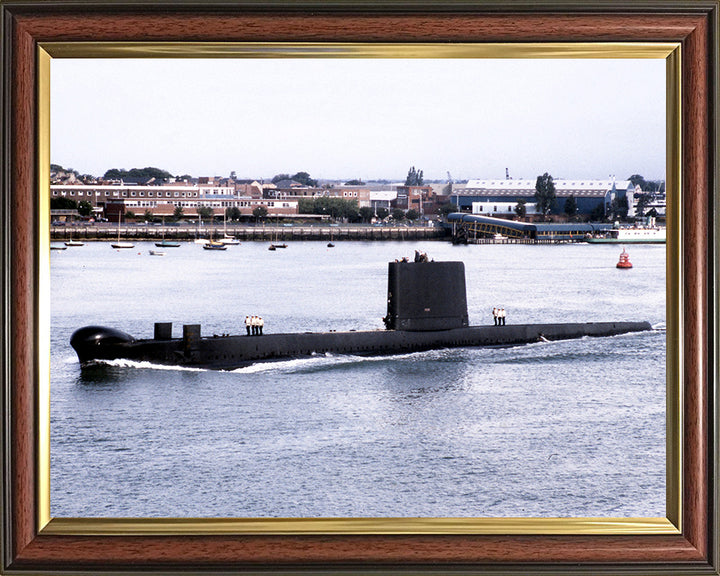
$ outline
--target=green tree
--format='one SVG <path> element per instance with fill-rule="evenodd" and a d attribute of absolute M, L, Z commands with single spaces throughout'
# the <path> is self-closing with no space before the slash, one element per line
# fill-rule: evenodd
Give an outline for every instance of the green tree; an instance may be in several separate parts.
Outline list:
<path fill-rule="evenodd" d="M 420 216 L 419 212 L 414 209 L 409 209 L 405 215 L 406 218 L 411 221 L 415 221 L 419 219 L 421 217 Z"/>
<path fill-rule="evenodd" d="M 634 197 L 637 201 L 635 209 L 636 215 L 641 217 L 645 215 L 644 214 L 648 204 L 651 200 L 651 194 L 642 193 L 644 194 L 639 194 Z"/>
<path fill-rule="evenodd" d="M 197 211 L 199 217 L 204 220 L 210 220 L 214 217 L 214 212 L 212 208 L 208 206 L 202 205 L 203 206 L 198 206 Z"/>
<path fill-rule="evenodd" d="M 169 172 L 155 167 L 147 167 L 143 168 L 133 168 L 129 170 L 114 168 L 106 171 L 103 178 L 110 179 L 121 179 L 130 177 L 135 178 L 154 178 L 160 180 L 164 180 L 173 176 Z"/>
<path fill-rule="evenodd" d="M 235 206 L 227 207 L 225 214 L 226 214 L 226 218 L 232 221 L 239 221 L 242 216 L 240 209 Z"/>
<path fill-rule="evenodd" d="M 275 184 L 280 181 L 285 180 L 290 180 L 291 176 L 288 174 L 282 173 L 284 174 L 278 174 L 273 177 L 271 181 L 274 185 Z"/>
<path fill-rule="evenodd" d="M 144 213 L 143 219 L 147 222 L 149 222 L 153 221 L 154 217 L 152 210 L 146 209 Z"/>
<path fill-rule="evenodd" d="M 578 210 L 577 207 L 577 203 L 572 193 L 566 200 L 564 206 L 564 213 L 570 218 L 576 216 Z"/>
<path fill-rule="evenodd" d="M 404 220 L 405 218 L 405 213 L 402 209 L 398 208 L 396 208 L 392 210 L 392 219 L 399 222 Z"/>
<path fill-rule="evenodd" d="M 261 205 L 254 208 L 252 213 L 256 221 L 257 221 L 267 216 L 268 212 L 266 207 Z"/>
<path fill-rule="evenodd" d="M 314 199 L 308 198 L 300 198 L 298 202 L 298 212 L 301 214 L 315 214 L 315 203 Z"/>
<path fill-rule="evenodd" d="M 345 185 L 352 186 L 357 186 L 366 184 L 362 181 L 363 180 L 358 179 L 353 179 L 344 183 Z"/>
<path fill-rule="evenodd" d="M 78 203 L 77 209 L 79 214 L 86 217 L 91 215 L 93 211 L 92 205 L 88 200 L 83 200 Z"/>
<path fill-rule="evenodd" d="M 128 172 L 124 169 L 117 169 L 113 168 L 106 171 L 102 178 L 109 179 L 120 179 Z"/>
<path fill-rule="evenodd" d="M 133 211 L 127 210 L 126 209 L 124 216 L 125 216 L 125 220 L 134 220 L 136 219 L 136 215 Z"/>
<path fill-rule="evenodd" d="M 609 211 L 612 219 L 618 218 L 623 219 L 627 218 L 628 209 L 629 209 L 628 201 L 626 195 L 621 197 L 617 197 L 612 200 Z"/>
<path fill-rule="evenodd" d="M 637 174 L 633 174 L 628 178 L 634 187 L 635 186 L 639 185 L 641 189 L 644 191 L 648 189 L 648 184 L 642 175 Z"/>
<path fill-rule="evenodd" d="M 345 218 L 350 222 L 360 222 L 361 218 L 357 202 L 350 202 L 344 209 L 343 218 Z"/>
<path fill-rule="evenodd" d="M 439 214 L 445 217 L 449 214 L 455 212 L 457 212 L 457 208 L 453 203 L 449 202 L 446 203 L 440 206 L 438 210 Z"/>
<path fill-rule="evenodd" d="M 556 196 L 556 192 L 552 176 L 545 172 L 542 176 L 538 176 L 536 182 L 536 190 L 534 195 L 537 205 L 537 209 L 545 218 L 554 207 Z"/>
<path fill-rule="evenodd" d="M 386 219 L 389 215 L 389 211 L 387 208 L 383 207 L 378 207 L 376 210 L 377 217 L 381 220 L 382 220 Z"/>
<path fill-rule="evenodd" d="M 604 202 L 596 205 L 591 212 L 590 217 L 592 221 L 601 221 L 605 220 L 605 211 Z"/>
<path fill-rule="evenodd" d="M 317 180 L 312 179 L 307 172 L 298 172 L 291 177 L 291 179 L 302 184 L 306 186 L 313 187 L 317 187 Z"/>
<path fill-rule="evenodd" d="M 650 193 L 658 191 L 662 185 L 662 181 L 647 180 L 641 175 L 637 174 L 633 174 L 628 178 L 634 186 L 639 185 L 643 192 L 650 192 Z"/>
<path fill-rule="evenodd" d="M 322 197 L 314 198 L 301 198 L 298 207 L 301 214 L 312 214 L 327 215 L 334 219 L 341 218 L 346 218 L 352 221 L 356 220 L 360 218 L 359 208 L 356 200 L 351 200 L 335 197 Z"/>
<path fill-rule="evenodd" d="M 359 215 L 363 222 L 370 222 L 374 216 L 374 211 L 371 207 L 365 206 L 359 209 Z"/>
<path fill-rule="evenodd" d="M 406 179 L 405 186 L 420 186 L 424 183 L 422 170 L 417 171 L 413 165 L 409 170 Z"/>
<path fill-rule="evenodd" d="M 179 221 L 183 216 L 183 208 L 181 205 L 177 205 L 174 210 L 173 213 L 173 218 L 175 221 Z"/>
<path fill-rule="evenodd" d="M 518 201 L 514 208 L 515 214 L 520 218 L 524 218 L 527 213 L 526 200 L 521 198 Z"/>
<path fill-rule="evenodd" d="M 62 196 L 51 198 L 50 205 L 50 209 L 72 210 L 76 210 L 78 206 L 76 201 Z"/>

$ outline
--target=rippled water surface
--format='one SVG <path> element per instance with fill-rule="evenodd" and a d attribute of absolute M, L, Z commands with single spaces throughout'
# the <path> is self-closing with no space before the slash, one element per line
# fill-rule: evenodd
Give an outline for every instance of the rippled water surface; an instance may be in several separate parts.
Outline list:
<path fill-rule="evenodd" d="M 151 243 L 137 243 L 134 250 L 114 251 L 104 242 L 52 253 L 51 511 L 54 516 L 158 517 L 565 516 L 665 516 L 665 246 L 630 246 L 632 271 L 615 269 L 621 247 L 604 245 L 525 246 L 521 245 L 453 246 L 445 243 L 339 242 L 331 250 L 322 243 L 297 243 L 271 253 L 263 243 L 248 243 L 211 253 L 192 243 L 168 249 L 163 257 L 148 256 Z M 73 330 L 88 323 L 115 326 L 138 337 L 151 337 L 155 321 L 172 321 L 177 336 L 183 323 L 202 323 L 204 334 L 241 332 L 245 314 L 263 315 L 267 332 L 380 328 L 385 311 L 387 263 L 419 248 L 437 260 L 465 261 L 471 324 L 490 324 L 492 306 L 505 306 L 509 323 L 572 321 L 647 320 L 659 329 L 648 333 L 490 349 L 454 349 L 384 357 L 323 356 L 256 365 L 230 372 L 183 369 L 117 361 L 82 371 L 68 341 Z"/>

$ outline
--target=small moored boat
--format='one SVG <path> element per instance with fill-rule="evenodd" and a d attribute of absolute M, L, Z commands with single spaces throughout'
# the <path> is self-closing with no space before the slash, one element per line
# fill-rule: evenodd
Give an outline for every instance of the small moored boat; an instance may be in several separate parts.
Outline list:
<path fill-rule="evenodd" d="M 164 248 L 179 247 L 181 243 L 169 241 L 165 239 L 165 228 L 164 219 L 163 217 L 162 226 L 162 239 L 160 243 L 156 242 L 154 246 Z"/>
<path fill-rule="evenodd" d="M 212 241 L 208 241 L 203 245 L 203 249 L 208 250 L 225 250 L 228 248 L 227 247 L 224 243 L 220 242 Z"/>
<path fill-rule="evenodd" d="M 114 249 L 129 249 L 134 248 L 134 244 L 128 242 L 124 242 L 120 240 L 121 234 L 120 225 L 121 221 L 121 217 L 122 213 L 118 212 L 118 239 L 116 243 L 112 243 L 111 246 Z"/>

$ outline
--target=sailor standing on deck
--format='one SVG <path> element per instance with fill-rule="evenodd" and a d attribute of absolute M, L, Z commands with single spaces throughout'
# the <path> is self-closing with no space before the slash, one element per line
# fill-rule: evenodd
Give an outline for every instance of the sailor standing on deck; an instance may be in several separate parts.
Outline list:
<path fill-rule="evenodd" d="M 258 317 L 258 331 L 259 335 L 262 335 L 263 333 L 264 321 L 262 317 Z"/>
<path fill-rule="evenodd" d="M 494 324 L 496 327 L 498 324 L 498 309 L 494 307 L 492 311 L 493 318 Z"/>
<path fill-rule="evenodd" d="M 506 313 L 504 308 L 501 308 L 500 311 L 499 315 L 500 315 L 501 324 L 504 326 L 506 322 Z"/>
<path fill-rule="evenodd" d="M 252 316 L 251 319 L 252 335 L 257 335 L 258 331 L 258 323 L 257 316 Z"/>
<path fill-rule="evenodd" d="M 245 324 L 246 330 L 247 335 L 251 335 L 251 321 L 250 316 L 246 316 L 245 320 Z"/>

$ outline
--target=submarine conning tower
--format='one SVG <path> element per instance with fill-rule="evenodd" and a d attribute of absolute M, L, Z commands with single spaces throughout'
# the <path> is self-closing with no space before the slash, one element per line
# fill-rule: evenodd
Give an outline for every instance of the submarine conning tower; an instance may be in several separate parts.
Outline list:
<path fill-rule="evenodd" d="M 388 276 L 388 299 L 387 314 L 384 320 L 386 327 L 391 330 L 426 331 L 449 330 L 468 326 L 468 318 L 464 262 L 419 262 L 397 261 L 389 263 Z"/>

